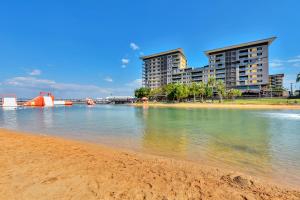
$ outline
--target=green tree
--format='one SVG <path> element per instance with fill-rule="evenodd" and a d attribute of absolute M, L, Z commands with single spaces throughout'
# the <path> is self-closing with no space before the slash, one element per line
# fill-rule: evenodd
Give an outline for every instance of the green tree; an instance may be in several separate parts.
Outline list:
<path fill-rule="evenodd" d="M 296 83 L 300 82 L 300 74 L 299 72 L 296 79 Z M 300 95 L 300 89 L 299 91 L 299 97 Z"/>
<path fill-rule="evenodd" d="M 211 98 L 213 102 L 214 90 L 216 84 L 216 80 L 215 77 L 209 77 L 206 85 L 207 89 L 206 87 L 206 96 L 207 98 Z"/>
<path fill-rule="evenodd" d="M 205 97 L 208 98 L 212 98 L 213 96 L 213 88 L 208 86 L 208 84 L 206 84 L 205 87 Z"/>
<path fill-rule="evenodd" d="M 151 90 L 149 94 L 149 97 L 151 97 L 156 100 L 157 100 L 158 96 L 162 96 L 163 94 L 163 89 L 161 88 L 155 88 Z"/>
<path fill-rule="evenodd" d="M 177 101 L 181 101 L 183 99 L 188 97 L 189 93 L 189 89 L 187 85 L 185 84 L 178 83 L 174 85 L 174 96 Z"/>
<path fill-rule="evenodd" d="M 217 81 L 216 81 L 215 85 L 216 91 L 218 94 L 219 98 L 219 102 L 222 102 L 223 101 L 223 97 L 225 94 L 225 86 L 223 82 L 224 81 L 219 80 Z"/>
<path fill-rule="evenodd" d="M 199 84 L 198 84 L 194 82 L 193 83 L 189 85 L 189 91 L 190 95 L 194 96 L 193 97 L 193 101 L 195 102 L 196 100 L 196 96 L 200 95 L 199 94 Z"/>
<path fill-rule="evenodd" d="M 172 83 L 170 84 L 166 84 L 168 85 L 164 86 L 163 90 L 166 95 L 168 100 L 174 101 L 175 99 L 175 89 L 176 85 Z"/>
<path fill-rule="evenodd" d="M 296 80 L 297 83 L 300 82 L 300 73 L 298 73 Z"/>
<path fill-rule="evenodd" d="M 201 102 L 203 102 L 203 99 L 206 93 L 205 87 L 206 88 L 205 84 L 202 82 L 200 82 L 198 86 L 198 94 L 199 94 L 201 98 Z"/>
<path fill-rule="evenodd" d="M 139 98 L 148 97 L 149 97 L 150 92 L 150 88 L 142 87 L 140 88 L 139 88 L 134 91 L 135 97 Z"/>
<path fill-rule="evenodd" d="M 209 77 L 207 83 L 208 86 L 214 88 L 216 84 L 216 80 L 215 77 Z"/>
<path fill-rule="evenodd" d="M 230 99 L 235 100 L 235 98 L 241 96 L 242 94 L 242 92 L 240 90 L 236 89 L 231 89 L 227 91 L 227 94 L 228 98 L 232 98 Z"/>

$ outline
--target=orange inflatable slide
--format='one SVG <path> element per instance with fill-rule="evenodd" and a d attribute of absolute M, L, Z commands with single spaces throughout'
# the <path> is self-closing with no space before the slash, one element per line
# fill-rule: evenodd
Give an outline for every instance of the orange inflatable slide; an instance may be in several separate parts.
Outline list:
<path fill-rule="evenodd" d="M 54 96 L 49 92 L 40 92 L 39 96 L 38 96 L 31 100 L 24 103 L 24 106 L 37 106 L 41 107 L 46 106 L 51 106 L 49 107 L 56 105 L 71 105 L 74 103 L 70 101 L 54 101 Z"/>

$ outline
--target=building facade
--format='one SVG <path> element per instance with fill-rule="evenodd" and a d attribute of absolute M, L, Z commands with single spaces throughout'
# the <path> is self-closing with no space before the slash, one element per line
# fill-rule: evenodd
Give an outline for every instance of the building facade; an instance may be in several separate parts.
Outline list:
<path fill-rule="evenodd" d="M 178 48 L 179 49 L 176 49 L 147 56 L 140 57 L 143 61 L 143 86 L 145 87 L 152 88 L 150 89 L 158 88 L 173 82 L 173 71 L 179 70 L 183 70 L 187 68 L 187 61 L 182 49 Z"/>
<path fill-rule="evenodd" d="M 271 38 L 245 43 L 206 51 L 205 52 L 209 60 L 209 65 L 195 68 L 187 67 L 187 61 L 183 51 L 181 48 L 176 49 L 156 54 L 140 57 L 143 61 L 143 86 L 151 88 L 151 89 L 161 87 L 170 83 L 178 83 L 189 84 L 193 82 L 202 82 L 206 83 L 210 77 L 213 77 L 224 82 L 227 89 L 233 88 L 243 90 L 259 92 L 269 86 L 269 81 L 274 79 L 269 79 L 269 45 L 277 38 L 273 37 Z M 278 85 L 280 81 L 280 75 L 273 78 L 276 78 Z"/>
<path fill-rule="evenodd" d="M 269 75 L 269 87 L 272 88 L 283 88 L 283 82 L 284 74 L 275 74 L 273 75 Z"/>
<path fill-rule="evenodd" d="M 211 50 L 205 52 L 209 60 L 209 71 L 213 73 L 207 75 L 209 76 L 214 76 L 218 80 L 223 80 L 227 88 L 234 88 L 242 90 L 253 90 L 259 91 L 263 88 L 268 86 L 269 80 L 269 58 L 268 53 L 269 45 L 277 38 L 274 37 L 266 39 L 225 47 Z"/>
<path fill-rule="evenodd" d="M 172 83 L 178 83 L 189 84 L 195 82 L 207 82 L 209 71 L 209 69 L 208 64 L 207 66 L 194 68 L 190 67 L 189 67 L 182 69 L 174 70 L 173 73 L 172 79 Z"/>

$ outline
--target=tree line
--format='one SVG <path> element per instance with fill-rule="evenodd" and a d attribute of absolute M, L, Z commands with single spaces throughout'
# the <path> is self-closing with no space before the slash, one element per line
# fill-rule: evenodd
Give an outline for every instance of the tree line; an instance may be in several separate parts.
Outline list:
<path fill-rule="evenodd" d="M 201 82 L 198 83 L 194 82 L 190 84 L 174 83 L 168 84 L 162 87 L 153 89 L 142 87 L 135 90 L 135 97 L 140 98 L 146 97 L 152 100 L 161 101 L 159 100 L 178 101 L 182 101 L 191 99 L 195 102 L 197 98 L 200 98 L 200 101 L 203 102 L 209 99 L 213 100 L 215 95 L 217 95 L 220 102 L 222 102 L 224 98 L 233 99 L 233 100 L 237 97 L 242 95 L 241 91 L 236 89 L 226 89 L 225 84 L 220 80 L 216 81 L 216 79 L 212 77 L 208 79 L 207 83 Z"/>

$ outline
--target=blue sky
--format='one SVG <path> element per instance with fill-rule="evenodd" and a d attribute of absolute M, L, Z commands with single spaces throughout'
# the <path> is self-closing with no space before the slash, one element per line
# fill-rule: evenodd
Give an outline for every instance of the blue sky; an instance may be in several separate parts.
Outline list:
<path fill-rule="evenodd" d="M 215 48 L 274 36 L 278 37 L 270 48 L 270 73 L 286 73 L 285 83 L 288 87 L 290 82 L 295 82 L 296 73 L 300 72 L 300 1 L 294 0 L 279 1 L 258 0 L 244 1 L 222 0 L 198 1 L 138 0 L 124 1 L 120 0 L 100 1 L 85 0 L 59 1 L 15 1 L 0 1 L 0 93 L 15 93 L 20 97 L 33 97 L 41 90 L 51 91 L 58 97 L 104 97 L 110 95 L 131 95 L 134 88 L 139 87 L 141 80 L 141 63 L 139 56 L 180 47 L 184 49 L 190 66 L 204 66 L 208 61 L 203 51 Z"/>

